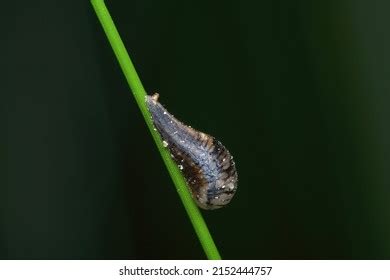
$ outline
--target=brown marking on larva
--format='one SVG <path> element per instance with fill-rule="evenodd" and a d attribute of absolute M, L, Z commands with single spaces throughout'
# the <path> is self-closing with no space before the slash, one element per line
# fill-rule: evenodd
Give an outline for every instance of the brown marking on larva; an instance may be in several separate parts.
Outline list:
<path fill-rule="evenodd" d="M 158 102 L 158 93 L 151 96 L 147 96 L 146 101 L 148 108 L 152 116 L 153 122 L 156 129 L 169 150 L 173 159 L 178 165 L 181 172 L 182 172 L 193 197 L 199 206 L 204 209 L 215 209 L 220 208 L 229 203 L 237 188 L 237 173 L 235 164 L 229 152 L 221 143 L 211 136 L 187 126 L 176 119 Z"/>
<path fill-rule="evenodd" d="M 183 166 L 182 173 L 183 173 L 187 183 L 188 184 L 190 185 L 190 189 L 193 195 L 196 195 L 198 192 L 198 188 L 202 185 L 208 184 L 207 183 L 203 177 L 202 174 L 200 167 L 194 164 L 190 164 L 193 162 L 190 159 L 188 154 L 178 152 L 173 157 L 174 161 L 178 164 Z M 175 154 L 177 147 L 174 146 L 169 150 Z"/>
<path fill-rule="evenodd" d="M 213 140 L 210 136 L 207 141 L 206 147 L 208 151 L 213 147 Z"/>

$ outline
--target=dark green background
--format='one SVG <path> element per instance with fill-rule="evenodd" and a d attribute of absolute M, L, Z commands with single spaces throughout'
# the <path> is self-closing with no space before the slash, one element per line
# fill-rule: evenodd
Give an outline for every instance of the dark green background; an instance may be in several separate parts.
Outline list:
<path fill-rule="evenodd" d="M 106 1 L 147 91 L 160 93 L 160 99 L 175 116 L 192 126 L 217 137 L 234 154 L 239 174 L 239 189 L 232 203 L 224 209 L 203 213 L 223 257 L 229 259 L 390 259 L 390 239 L 389 106 L 390 70 L 389 3 L 384 1 L 285 1 L 275 0 L 253 1 L 129 1 Z M 2 2 L 0 10 L 0 164 L 0 259 L 123 259 L 201 259 L 205 256 L 103 32 L 88 1 L 47 1 Z"/>

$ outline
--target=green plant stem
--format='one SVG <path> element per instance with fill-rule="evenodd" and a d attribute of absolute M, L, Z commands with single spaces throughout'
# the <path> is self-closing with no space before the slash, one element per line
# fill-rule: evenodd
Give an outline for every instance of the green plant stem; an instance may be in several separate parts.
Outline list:
<path fill-rule="evenodd" d="M 193 200 L 182 175 L 177 166 L 171 158 L 168 150 L 164 148 L 160 137 L 154 129 L 150 114 L 147 108 L 145 100 L 146 93 L 123 43 L 103 0 L 91 0 L 91 2 L 119 63 L 143 116 L 167 168 L 188 215 L 191 221 L 202 246 L 208 259 L 221 259 L 220 255 L 199 209 Z"/>

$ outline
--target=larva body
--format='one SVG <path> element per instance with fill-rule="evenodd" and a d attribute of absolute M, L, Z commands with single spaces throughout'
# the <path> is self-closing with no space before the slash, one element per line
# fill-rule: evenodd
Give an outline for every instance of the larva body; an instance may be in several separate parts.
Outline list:
<path fill-rule="evenodd" d="M 237 173 L 234 161 L 228 150 L 218 141 L 213 137 L 185 125 L 172 116 L 158 101 L 158 94 L 146 97 L 146 102 L 156 129 L 159 133 L 163 141 L 164 146 L 168 148 L 173 159 L 178 165 L 185 178 L 193 197 L 200 208 L 211 210 L 220 208 L 229 203 L 236 191 L 237 187 Z"/>

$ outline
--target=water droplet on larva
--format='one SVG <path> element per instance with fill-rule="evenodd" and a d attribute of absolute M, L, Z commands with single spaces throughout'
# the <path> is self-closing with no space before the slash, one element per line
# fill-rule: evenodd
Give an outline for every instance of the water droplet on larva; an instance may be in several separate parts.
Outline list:
<path fill-rule="evenodd" d="M 165 115 L 168 113 L 165 111 L 162 113 Z"/>
<path fill-rule="evenodd" d="M 214 199 L 218 199 L 220 197 L 216 196 L 215 195 Z"/>
<path fill-rule="evenodd" d="M 221 188 L 224 189 L 225 187 L 225 185 L 222 185 Z"/>
<path fill-rule="evenodd" d="M 179 169 L 182 170 L 184 169 L 183 165 L 178 165 Z"/>
<path fill-rule="evenodd" d="M 168 141 L 167 143 L 164 139 L 164 141 L 162 141 L 162 143 L 164 147 L 168 147 Z"/>
<path fill-rule="evenodd" d="M 226 158 L 222 158 L 224 159 L 221 161 L 225 162 Z"/>

